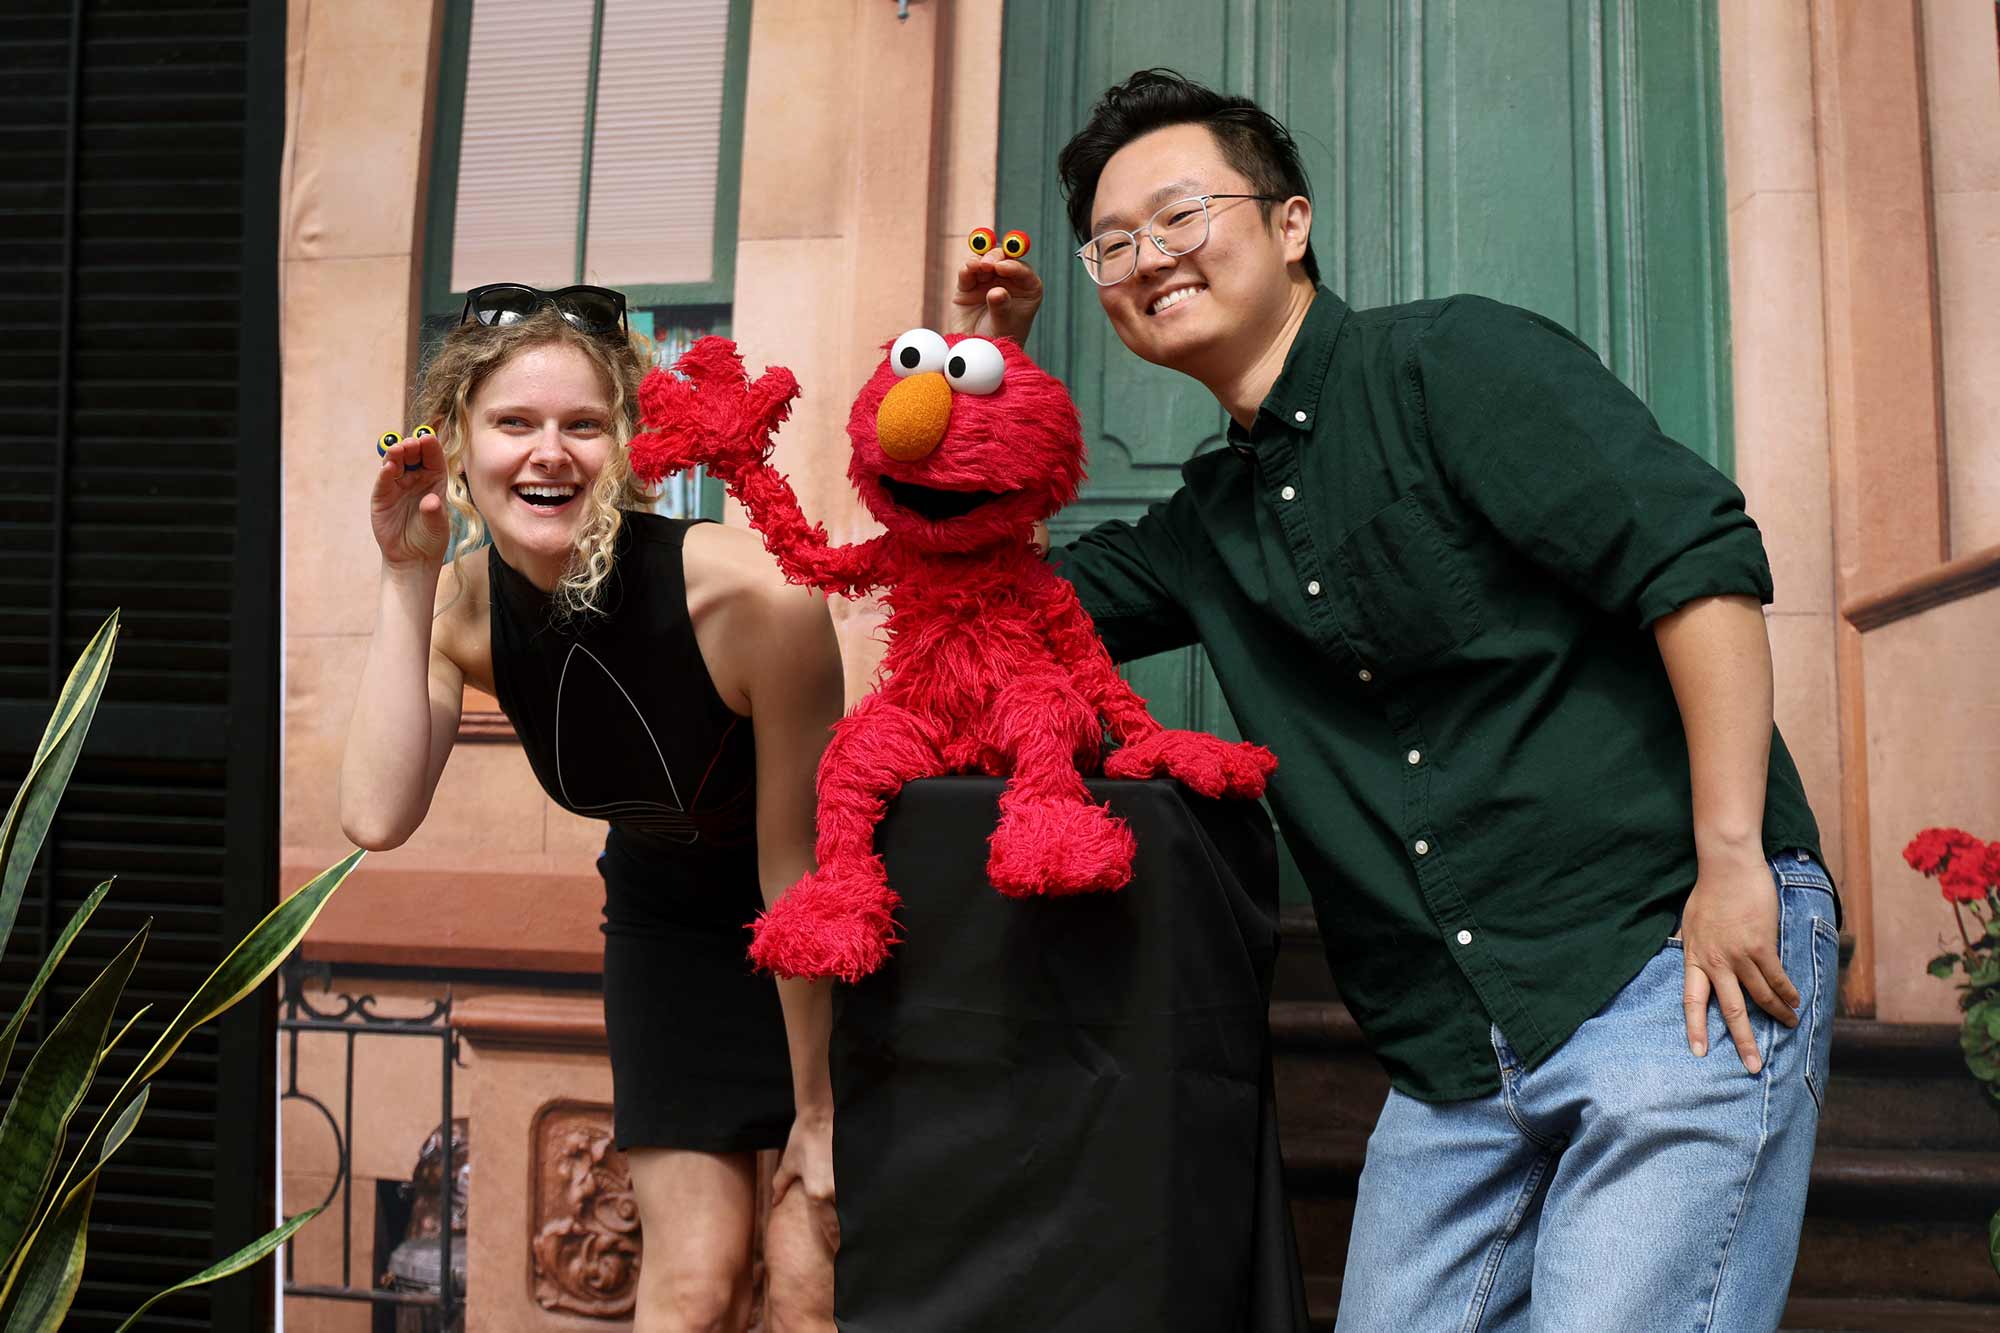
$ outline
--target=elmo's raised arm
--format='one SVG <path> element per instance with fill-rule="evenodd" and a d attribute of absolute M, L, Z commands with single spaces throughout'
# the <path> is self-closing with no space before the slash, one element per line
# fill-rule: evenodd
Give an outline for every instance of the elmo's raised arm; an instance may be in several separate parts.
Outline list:
<path fill-rule="evenodd" d="M 640 417 L 646 429 L 631 442 L 634 473 L 650 484 L 700 463 L 719 479 L 746 510 L 788 580 L 854 598 L 880 582 L 877 554 L 883 538 L 839 548 L 831 545 L 822 525 L 807 520 L 787 479 L 768 464 L 775 429 L 789 416 L 791 402 L 799 394 L 796 378 L 784 367 L 771 367 L 755 381 L 748 381 L 733 341 L 709 336 L 696 342 L 670 372 L 657 368 L 647 374 L 640 388 Z"/>

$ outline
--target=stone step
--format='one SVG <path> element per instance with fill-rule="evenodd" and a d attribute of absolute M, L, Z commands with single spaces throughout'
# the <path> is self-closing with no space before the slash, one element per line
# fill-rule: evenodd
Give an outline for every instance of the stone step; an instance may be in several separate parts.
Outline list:
<path fill-rule="evenodd" d="M 1858 1300 L 1795 1296 L 1788 1302 L 1780 1328 L 1781 1333 L 1990 1333 L 2000 1325 L 2000 1306 L 1958 1302 L 1902 1300 Z"/>

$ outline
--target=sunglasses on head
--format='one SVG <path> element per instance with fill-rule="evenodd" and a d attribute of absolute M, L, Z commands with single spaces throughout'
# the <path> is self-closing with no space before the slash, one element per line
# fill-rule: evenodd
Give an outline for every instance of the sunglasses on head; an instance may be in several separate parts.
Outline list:
<path fill-rule="evenodd" d="M 571 326 L 586 334 L 628 333 L 625 296 L 620 292 L 597 286 L 575 285 L 549 292 L 519 283 L 493 283 L 470 289 L 459 322 L 475 321 L 489 327 L 505 326 L 526 319 L 544 304 L 552 305 Z"/>

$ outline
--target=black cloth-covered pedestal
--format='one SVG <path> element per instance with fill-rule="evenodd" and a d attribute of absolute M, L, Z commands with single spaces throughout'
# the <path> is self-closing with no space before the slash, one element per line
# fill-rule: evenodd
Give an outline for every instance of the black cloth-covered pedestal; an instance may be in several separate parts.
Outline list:
<path fill-rule="evenodd" d="M 846 1333 L 1151 1333 L 1305 1333 L 1303 1284 L 1283 1192 L 1268 1043 L 1268 1000 L 1276 949 L 1277 857 L 1267 816 L 1254 802 L 1201 800 L 1172 782 L 1092 781 L 1092 794 L 1130 822 L 1139 847 L 1133 882 L 1116 893 L 1008 900 L 989 887 L 983 870 L 1002 782 L 974 777 L 917 781 L 902 793 L 878 833 L 905 938 L 882 971 L 837 993 L 831 1053 L 836 1115 L 834 1151 L 842 1240 L 836 1275 L 836 1323 Z"/>

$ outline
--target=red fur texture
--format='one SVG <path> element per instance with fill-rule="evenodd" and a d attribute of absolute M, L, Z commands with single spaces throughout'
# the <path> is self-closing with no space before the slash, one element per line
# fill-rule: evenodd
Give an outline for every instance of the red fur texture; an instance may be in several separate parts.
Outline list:
<path fill-rule="evenodd" d="M 644 432 L 631 443 L 634 467 L 649 482 L 700 462 L 730 487 L 789 579 L 850 597 L 878 588 L 889 611 L 887 655 L 879 688 L 837 724 L 817 774 L 817 870 L 788 890 L 754 926 L 751 958 L 779 975 L 856 980 L 880 967 L 896 938 L 896 896 L 874 851 L 875 831 L 888 802 L 912 779 L 972 771 L 1008 778 L 989 848 L 988 878 L 999 892 L 1020 897 L 1117 889 L 1130 880 L 1135 843 L 1125 823 L 1091 800 L 1081 775 L 1099 766 L 1107 733 L 1117 745 L 1103 771 L 1119 778 L 1174 777 L 1204 796 L 1257 797 L 1276 763 L 1269 750 L 1196 732 L 1163 730 L 1115 669 L 1071 588 L 1048 568 L 1031 545 L 1032 525 L 1072 501 L 1083 478 L 1084 451 L 1077 414 L 1067 391 L 1009 340 L 997 340 L 1005 381 L 990 395 L 955 391 L 937 447 L 914 461 L 890 458 L 876 440 L 877 411 L 901 378 L 887 357 L 856 399 L 850 418 L 850 480 L 887 533 L 857 545 L 833 547 L 822 526 L 807 521 L 787 481 L 765 461 L 798 385 L 782 367 L 748 381 L 733 343 L 713 336 L 696 343 L 670 372 L 651 371 L 639 393 Z"/>

